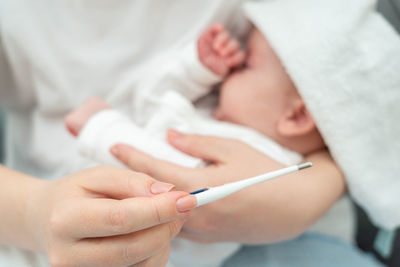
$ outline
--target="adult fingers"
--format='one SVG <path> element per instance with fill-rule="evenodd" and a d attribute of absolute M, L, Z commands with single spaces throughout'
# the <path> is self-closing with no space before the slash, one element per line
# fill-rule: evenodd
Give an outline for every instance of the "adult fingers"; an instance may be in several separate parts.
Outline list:
<path fill-rule="evenodd" d="M 100 195 L 104 195 L 113 198 L 120 199 L 138 196 L 149 196 L 153 195 L 152 191 L 152 186 L 156 181 L 156 180 L 144 174 L 108 166 L 101 166 L 99 167 L 91 168 L 79 173 L 79 176 L 74 175 L 73 178 L 80 186 L 89 192 Z M 159 185 L 155 185 L 156 188 Z"/>
<path fill-rule="evenodd" d="M 162 250 L 155 255 L 137 264 L 132 265 L 129 267 L 144 267 L 165 266 L 168 261 L 169 257 L 170 250 L 170 246 L 166 246 L 165 248 L 161 249 Z"/>
<path fill-rule="evenodd" d="M 160 253 L 165 247 L 169 245 L 169 241 L 178 234 L 183 224 L 183 220 L 176 220 L 159 225 L 133 233 L 124 235 L 109 237 L 84 239 L 80 241 L 66 250 L 59 250 L 57 254 L 51 254 L 50 262 L 60 264 L 54 266 L 65 266 L 61 263 L 72 256 L 74 264 L 78 266 L 86 266 L 89 261 L 91 266 L 127 266 L 137 264 L 146 260 Z M 68 255 L 63 255 L 63 253 L 68 253 Z"/>
<path fill-rule="evenodd" d="M 183 218 L 187 216 L 186 211 L 195 207 L 196 201 L 194 197 L 185 192 L 176 191 L 157 195 L 153 197 L 139 197 L 120 200 L 104 199 L 105 198 L 82 200 L 74 202 L 68 202 L 68 205 L 57 207 L 61 211 L 55 214 L 51 221 L 53 230 L 57 233 L 73 237 L 78 239 L 83 238 L 112 236 L 125 234 L 141 230 L 179 218 Z M 184 211 L 179 205 L 177 208 L 177 201 L 185 197 L 186 204 Z"/>
<path fill-rule="evenodd" d="M 113 146 L 111 152 L 114 156 L 128 167 L 136 171 L 148 174 L 150 176 L 162 181 L 170 183 L 176 185 L 179 190 L 185 190 L 187 186 L 188 178 L 192 170 L 188 168 L 183 167 L 152 157 L 147 154 L 137 150 L 127 145 L 120 144 Z"/>
<path fill-rule="evenodd" d="M 234 142 L 230 139 L 222 138 L 211 136 L 189 135 L 183 134 L 174 130 L 169 130 L 167 138 L 171 145 L 172 145 L 179 150 L 194 157 L 200 158 L 206 161 L 213 162 L 225 162 L 230 156 L 232 152 L 236 148 L 235 144 L 239 144 L 239 142 Z"/>

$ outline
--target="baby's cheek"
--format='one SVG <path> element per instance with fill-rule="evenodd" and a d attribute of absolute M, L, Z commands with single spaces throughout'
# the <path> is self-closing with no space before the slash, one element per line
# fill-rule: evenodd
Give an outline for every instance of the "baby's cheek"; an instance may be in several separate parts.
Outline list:
<path fill-rule="evenodd" d="M 243 75 L 238 74 L 234 74 L 228 79 L 227 79 L 221 89 L 219 99 L 219 106 L 216 112 L 217 116 L 227 118 L 232 122 L 235 122 L 235 118 L 237 119 L 243 109 L 243 105 L 248 104 L 248 91 L 247 87 L 243 83 L 242 79 Z"/>
<path fill-rule="evenodd" d="M 226 94 L 221 94 L 219 99 L 219 103 L 215 110 L 214 111 L 213 115 L 215 119 L 223 121 L 229 121 L 228 119 L 230 112 L 231 114 L 232 108 L 229 100 L 230 99 L 226 97 Z"/>
<path fill-rule="evenodd" d="M 238 113 L 241 108 L 239 103 L 233 99 L 231 98 L 225 98 L 221 99 L 220 104 L 215 111 L 214 115 L 216 119 L 233 123 L 237 123 L 238 119 Z"/>
<path fill-rule="evenodd" d="M 214 111 L 213 113 L 213 117 L 218 120 L 223 121 L 223 113 L 220 107 L 218 106 Z"/>

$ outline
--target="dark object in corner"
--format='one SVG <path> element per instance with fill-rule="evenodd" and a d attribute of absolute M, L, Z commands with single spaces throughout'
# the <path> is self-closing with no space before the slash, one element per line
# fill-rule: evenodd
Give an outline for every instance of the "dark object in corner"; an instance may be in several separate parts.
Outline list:
<path fill-rule="evenodd" d="M 357 230 L 356 237 L 356 241 L 359 248 L 367 252 L 372 252 L 381 262 L 385 264 L 389 267 L 400 267 L 400 229 L 397 229 L 394 241 L 392 244 L 392 253 L 386 258 L 382 257 L 379 252 L 375 250 L 374 245 L 376 237 L 378 233 L 378 228 L 373 225 L 369 219 L 366 214 L 360 207 L 356 205 Z"/>

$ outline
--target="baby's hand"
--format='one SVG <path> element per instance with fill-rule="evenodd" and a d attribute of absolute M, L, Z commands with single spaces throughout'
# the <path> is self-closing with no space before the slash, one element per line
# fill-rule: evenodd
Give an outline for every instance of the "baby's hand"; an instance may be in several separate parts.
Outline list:
<path fill-rule="evenodd" d="M 64 120 L 66 127 L 70 133 L 74 136 L 78 136 L 81 130 L 89 119 L 94 115 L 99 112 L 103 110 L 112 108 L 102 99 L 97 97 L 92 97 L 87 100 L 84 104 L 72 111 L 66 116 Z"/>
<path fill-rule="evenodd" d="M 227 30 L 221 24 L 214 24 L 204 31 L 199 38 L 197 44 L 199 60 L 200 60 L 202 64 L 208 68 L 217 75 L 224 76 L 233 68 L 239 66 L 244 62 L 245 54 L 237 40 L 232 38 Z"/>

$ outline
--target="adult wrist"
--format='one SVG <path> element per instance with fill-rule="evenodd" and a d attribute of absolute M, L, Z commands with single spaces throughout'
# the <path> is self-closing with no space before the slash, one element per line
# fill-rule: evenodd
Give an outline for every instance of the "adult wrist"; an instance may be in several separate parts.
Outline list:
<path fill-rule="evenodd" d="M 46 227 L 44 219 L 46 215 L 47 206 L 52 204 L 45 200 L 49 197 L 50 190 L 48 190 L 49 186 L 54 182 L 44 180 L 37 178 L 29 177 L 26 182 L 27 184 L 27 191 L 22 199 L 23 205 L 22 219 L 23 221 L 23 232 L 25 233 L 25 237 L 22 241 L 21 246 L 26 249 L 41 252 L 46 252 Z"/>

